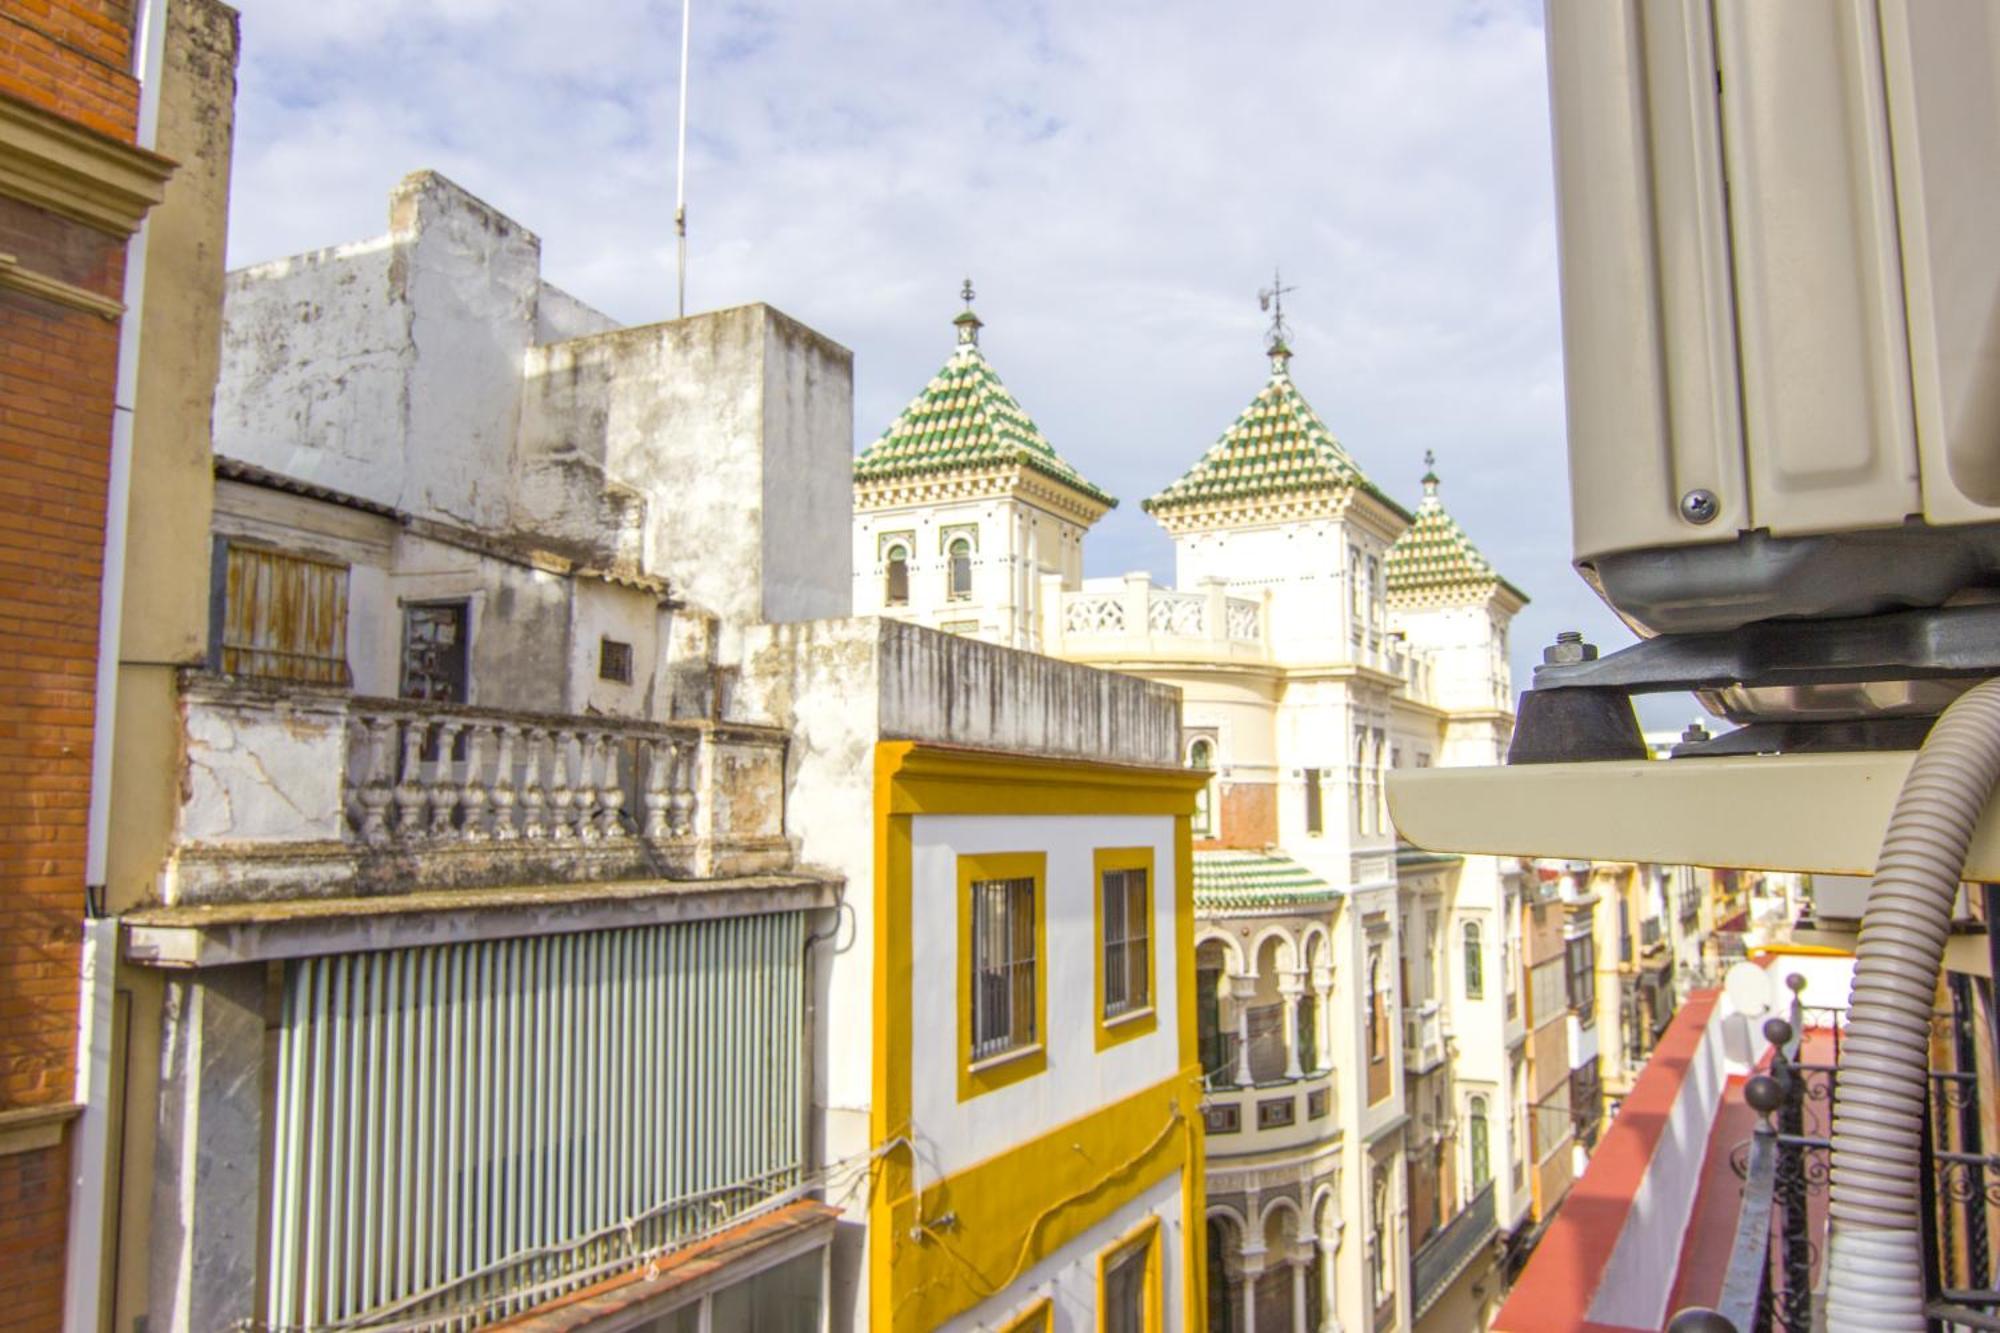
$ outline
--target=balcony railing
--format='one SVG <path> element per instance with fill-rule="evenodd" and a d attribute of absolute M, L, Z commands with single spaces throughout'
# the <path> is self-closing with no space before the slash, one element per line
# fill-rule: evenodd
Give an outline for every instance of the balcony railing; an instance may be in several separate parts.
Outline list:
<path fill-rule="evenodd" d="M 1824 1318 L 1819 1303 L 1824 1286 L 1825 1217 L 1817 1201 L 1827 1190 L 1830 1177 L 1832 1106 L 1839 1065 L 1801 1060 L 1803 1030 L 1831 1016 L 1835 1037 L 1845 1025 L 1845 1010 L 1803 1006 L 1794 1001 L 1791 1020 L 1771 1019 L 1764 1032 L 1774 1046 L 1770 1070 L 1746 1083 L 1743 1095 L 1762 1120 L 1732 1161 L 1744 1181 L 1743 1201 L 1717 1313 L 1742 1333 L 1811 1329 Z M 1935 1327 L 2000 1328 L 2000 1291 L 1997 1287 L 1992 1221 L 2000 1211 L 2000 1156 L 1983 1151 L 1987 1125 L 1974 1071 L 1932 1070 L 1923 1165 L 1927 1315 Z M 1955 1029 L 1967 1015 L 1937 1014 L 1940 1028 Z"/>
<path fill-rule="evenodd" d="M 1472 1262 L 1481 1247 L 1497 1231 L 1494 1188 L 1489 1182 L 1465 1208 L 1415 1250 L 1411 1259 L 1412 1275 L 1413 1320 L 1420 1320 L 1454 1279 Z"/>
<path fill-rule="evenodd" d="M 1044 621 L 1049 646 L 1070 654 L 1194 653 L 1205 657 L 1260 659 L 1266 654 L 1263 601 L 1229 594 L 1217 583 L 1191 592 L 1156 586 L 1146 576 L 1129 576 L 1120 583 L 1106 581 L 1081 590 L 1056 591 L 1053 598 L 1054 622 Z"/>
<path fill-rule="evenodd" d="M 161 898 L 176 903 L 638 878 L 708 878 L 781 868 L 790 862 L 783 831 L 784 733 L 763 727 L 534 713 L 352 696 L 338 689 L 262 684 L 192 673 L 182 683 L 187 779 Z"/>
<path fill-rule="evenodd" d="M 1404 1021 L 1406 1074 L 1420 1074 L 1435 1068 L 1444 1061 L 1446 1053 L 1441 1006 L 1434 1000 L 1405 1010 Z"/>

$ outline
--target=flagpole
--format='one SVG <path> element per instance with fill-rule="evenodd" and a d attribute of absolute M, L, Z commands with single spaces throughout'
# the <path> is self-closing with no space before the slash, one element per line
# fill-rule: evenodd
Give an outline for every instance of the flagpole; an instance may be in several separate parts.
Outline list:
<path fill-rule="evenodd" d="M 688 104 L 689 44 L 691 0 L 682 0 L 683 15 L 680 69 L 675 222 L 677 237 L 677 317 L 684 318 L 686 313 L 687 223 L 685 199 L 687 110 Z"/>

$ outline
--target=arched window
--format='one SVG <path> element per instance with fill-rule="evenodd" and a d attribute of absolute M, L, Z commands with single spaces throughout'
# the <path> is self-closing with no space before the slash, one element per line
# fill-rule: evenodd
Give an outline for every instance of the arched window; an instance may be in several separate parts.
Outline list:
<path fill-rule="evenodd" d="M 1373 1167 L 1369 1220 L 1369 1255 L 1373 1305 L 1379 1309 L 1390 1297 L 1388 1242 L 1388 1202 L 1389 1182 L 1385 1169 L 1379 1164 Z"/>
<path fill-rule="evenodd" d="M 1469 1000 L 1483 999 L 1483 950 L 1480 924 L 1475 921 L 1468 921 L 1463 925 L 1464 983 L 1465 996 Z"/>
<path fill-rule="evenodd" d="M 1230 1255 L 1236 1244 L 1236 1227 L 1227 1217 L 1211 1214 L 1207 1220 L 1208 1318 L 1207 1327 L 1210 1333 L 1233 1333 L 1240 1321 L 1235 1298 L 1236 1293 L 1230 1277 Z"/>
<path fill-rule="evenodd" d="M 890 547 L 887 554 L 885 604 L 892 606 L 907 605 L 909 598 L 908 549 L 899 543 Z"/>
<path fill-rule="evenodd" d="M 1468 1137 L 1471 1179 L 1474 1192 L 1483 1189 L 1490 1179 L 1490 1148 L 1487 1103 L 1485 1096 L 1475 1096 L 1470 1099 Z"/>
<path fill-rule="evenodd" d="M 949 550 L 949 596 L 951 600 L 969 600 L 972 594 L 972 575 L 971 546 L 968 540 L 959 537 L 950 543 Z"/>
<path fill-rule="evenodd" d="M 1383 1059 L 1387 1053 L 1387 1034 L 1380 974 L 1381 964 L 1381 951 L 1377 948 L 1370 950 L 1368 957 L 1368 1021 L 1367 1028 L 1368 1056 L 1371 1062 Z"/>
<path fill-rule="evenodd" d="M 1198 792 L 1192 827 L 1193 836 L 1206 838 L 1215 836 L 1211 799 L 1212 781 Z M 1197 737 L 1188 746 L 1188 767 L 1195 770 L 1210 771 L 1214 768 L 1214 745 L 1209 739 Z"/>

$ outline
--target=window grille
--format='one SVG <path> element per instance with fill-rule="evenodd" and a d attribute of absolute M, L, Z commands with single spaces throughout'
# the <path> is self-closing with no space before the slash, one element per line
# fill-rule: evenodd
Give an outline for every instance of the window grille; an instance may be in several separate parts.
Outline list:
<path fill-rule="evenodd" d="M 633 677 L 632 645 L 605 637 L 600 637 L 599 679 L 629 684 Z"/>
<path fill-rule="evenodd" d="M 1279 1003 L 1251 1007 L 1245 1012 L 1249 1041 L 1249 1068 L 1253 1083 L 1261 1084 L 1283 1079 L 1287 1065 L 1287 1056 L 1284 1023 L 1284 1005 Z"/>
<path fill-rule="evenodd" d="M 983 1060 L 1032 1045 L 1040 1039 L 1036 1027 L 1035 883 L 1030 877 L 973 882 L 973 1060 Z"/>
<path fill-rule="evenodd" d="M 469 602 L 463 601 L 412 604 L 405 607 L 402 686 L 403 698 L 455 703 L 468 703 Z"/>
<path fill-rule="evenodd" d="M 907 551 L 899 545 L 889 550 L 887 566 L 885 603 L 892 606 L 907 605 L 909 598 L 909 572 Z"/>
<path fill-rule="evenodd" d="M 1486 1099 L 1480 1095 L 1470 1099 L 1468 1139 L 1473 1190 L 1477 1190 L 1484 1187 L 1491 1178 L 1489 1130 Z"/>
<path fill-rule="evenodd" d="M 223 585 L 215 602 L 218 618 L 214 638 L 217 668 L 224 674 L 339 686 L 351 686 L 352 680 L 346 657 L 349 568 L 346 564 L 224 541 L 216 564 Z"/>
<path fill-rule="evenodd" d="M 1465 995 L 1468 1000 L 1478 1000 L 1483 998 L 1483 951 L 1480 925 L 1476 922 L 1466 922 L 1463 927 L 1464 981 Z"/>
<path fill-rule="evenodd" d="M 971 546 L 969 542 L 962 538 L 952 542 L 949 548 L 949 599 L 954 600 L 969 600 L 972 594 Z"/>
<path fill-rule="evenodd" d="M 1588 1025 L 1594 1019 L 1595 1001 L 1595 960 L 1594 939 L 1589 936 L 1581 936 L 1567 941 L 1565 953 L 1567 968 L 1567 988 L 1570 1007 L 1578 1012 L 1580 1018 Z"/>
<path fill-rule="evenodd" d="M 1323 804 L 1321 782 L 1321 770 L 1314 768 L 1304 769 L 1306 832 L 1316 834 L 1323 831 Z"/>
<path fill-rule="evenodd" d="M 1107 1333 L 1144 1333 L 1146 1325 L 1146 1281 L 1150 1255 L 1150 1244 L 1138 1244 L 1114 1258 L 1106 1266 L 1104 1276 L 1104 1328 Z"/>
<path fill-rule="evenodd" d="M 1142 869 L 1105 871 L 1102 878 L 1104 1016 L 1108 1018 L 1147 1008 L 1150 1004 L 1149 900 L 1146 872 Z"/>

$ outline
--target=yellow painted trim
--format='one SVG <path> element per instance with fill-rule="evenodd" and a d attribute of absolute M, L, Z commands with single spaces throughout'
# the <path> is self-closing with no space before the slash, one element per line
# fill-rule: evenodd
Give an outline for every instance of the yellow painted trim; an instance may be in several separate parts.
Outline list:
<path fill-rule="evenodd" d="M 1092 905 L 1094 926 L 1093 1009 L 1096 1048 L 1099 1052 L 1158 1030 L 1159 981 L 1156 961 L 1161 943 L 1155 922 L 1158 885 L 1153 847 L 1098 848 L 1093 851 Z M 1103 881 L 1108 871 L 1142 870 L 1145 876 L 1144 916 L 1147 920 L 1146 1007 L 1108 1019 L 1104 1012 L 1106 986 L 1105 969 L 1106 940 L 1103 907 Z"/>
<path fill-rule="evenodd" d="M 1144 1252 L 1144 1286 L 1142 1324 L 1143 1333 L 1160 1333 L 1163 1323 L 1162 1269 L 1159 1219 L 1155 1216 L 1146 1219 L 1098 1254 L 1097 1263 L 1097 1304 L 1098 1326 L 1101 1331 L 1109 1326 L 1106 1296 L 1107 1274 L 1112 1265 L 1136 1251 Z"/>
<path fill-rule="evenodd" d="M 898 1202 L 912 1193 L 914 1148 L 890 1150 L 889 1145 L 910 1134 L 912 1022 L 911 1005 L 912 955 L 910 934 L 912 829 L 909 815 L 890 815 L 891 779 L 909 748 L 906 744 L 876 746 L 875 816 L 875 942 L 874 1009 L 870 1121 L 878 1174 L 870 1199 L 869 1252 L 870 1328 L 883 1332 L 893 1329 L 894 1224 Z"/>
<path fill-rule="evenodd" d="M 1075 760 L 1020 757 L 904 742 L 877 747 L 899 756 L 891 769 L 890 814 L 1067 815 L 1192 815 L 1196 796 L 1208 775 L 1175 767 L 1137 767 Z"/>
<path fill-rule="evenodd" d="M 958 960 L 957 964 L 958 1098 L 962 1102 L 1045 1072 L 1048 1040 L 1047 857 L 1045 852 L 962 854 L 957 863 Z M 1029 878 L 1034 882 L 1035 1012 L 1035 1041 L 1028 1049 L 986 1059 L 975 1066 L 973 1055 L 973 1006 L 972 1002 L 973 922 L 972 888 L 976 881 Z"/>
<path fill-rule="evenodd" d="M 1194 1069 L 1200 1078 L 1196 993 L 1197 987 L 1192 826 L 1192 813 L 1174 819 L 1175 971 L 1177 1013 L 1180 1025 L 1179 1062 L 1183 1069 Z M 1190 1328 L 1200 1327 L 1207 1319 L 1206 1284 L 1207 1279 L 1205 1147 L 1204 1134 L 1191 1131 L 1187 1159 L 1183 1165 L 1183 1323 Z"/>
<path fill-rule="evenodd" d="M 55 113 L 13 97 L 0 95 L 0 193 L 61 215 L 121 239 L 131 236 L 151 207 L 159 203 L 176 164 L 161 155 L 80 126 Z"/>
<path fill-rule="evenodd" d="M 1146 1190 L 1199 1162 L 1200 1070 L 1191 1066 L 1169 1079 L 935 1182 L 926 1177 L 921 1200 L 907 1193 L 895 1198 L 878 1197 L 869 1244 L 887 1253 L 889 1280 L 871 1290 L 872 1327 L 896 1333 L 925 1333 L 1005 1291 L 1037 1263 L 1050 1257 Z"/>
<path fill-rule="evenodd" d="M 1032 1302 L 998 1328 L 997 1333 L 1052 1333 L 1053 1303 L 1050 1297 L 1042 1297 Z"/>

